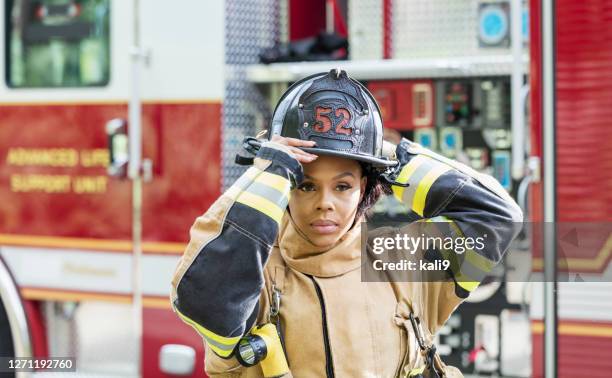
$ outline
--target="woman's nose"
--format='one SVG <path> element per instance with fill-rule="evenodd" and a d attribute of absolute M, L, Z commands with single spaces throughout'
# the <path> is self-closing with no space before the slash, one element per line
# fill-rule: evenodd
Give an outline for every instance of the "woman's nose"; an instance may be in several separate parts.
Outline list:
<path fill-rule="evenodd" d="M 325 211 L 332 210 L 334 209 L 334 205 L 332 196 L 330 192 L 326 190 L 321 190 L 319 196 L 317 200 L 316 209 Z"/>

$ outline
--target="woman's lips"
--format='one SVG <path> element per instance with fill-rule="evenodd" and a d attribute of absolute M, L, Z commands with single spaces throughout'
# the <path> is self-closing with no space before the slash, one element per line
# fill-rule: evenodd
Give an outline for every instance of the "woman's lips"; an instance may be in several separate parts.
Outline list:
<path fill-rule="evenodd" d="M 319 220 L 312 222 L 310 225 L 315 232 L 322 234 L 331 234 L 336 232 L 338 228 L 338 226 L 335 222 L 328 220 Z"/>

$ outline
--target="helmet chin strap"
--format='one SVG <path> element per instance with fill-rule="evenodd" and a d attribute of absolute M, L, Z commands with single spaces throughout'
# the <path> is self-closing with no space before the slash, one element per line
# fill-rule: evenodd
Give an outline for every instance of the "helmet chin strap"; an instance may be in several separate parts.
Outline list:
<path fill-rule="evenodd" d="M 354 216 L 353 222 L 351 226 L 347 232 L 353 229 L 353 228 L 357 222 L 356 216 L 355 218 Z"/>
<path fill-rule="evenodd" d="M 351 226 L 347 231 L 347 232 L 352 230 L 358 222 L 359 219 L 357 219 L 357 207 L 355 210 L 355 215 L 353 217 L 353 222 Z M 360 202 L 361 204 L 361 201 Z"/>

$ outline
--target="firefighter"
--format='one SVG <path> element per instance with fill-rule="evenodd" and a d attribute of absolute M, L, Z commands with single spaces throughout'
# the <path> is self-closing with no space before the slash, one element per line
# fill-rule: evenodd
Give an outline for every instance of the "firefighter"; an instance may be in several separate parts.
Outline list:
<path fill-rule="evenodd" d="M 339 69 L 305 78 L 288 88 L 276 107 L 267 137 L 254 153 L 253 165 L 196 220 L 190 231 L 191 239 L 174 273 L 171 300 L 174 312 L 202 336 L 205 346 L 205 369 L 208 376 L 239 377 L 377 377 L 462 376 L 458 369 L 445 365 L 436 353 L 432 337 L 461 302 L 473 291 L 489 269 L 499 262 L 518 230 L 514 225 L 522 221 L 521 210 L 496 180 L 457 162 L 445 158 L 404 138 L 392 151 L 383 150 L 383 127 L 379 109 L 370 91 Z M 368 246 L 374 237 L 405 235 L 424 236 L 421 226 L 430 222 L 448 223 L 457 234 L 479 236 L 487 234 L 484 249 L 471 248 L 445 270 L 443 279 L 380 280 L 372 283 L 363 279 L 365 270 L 373 271 L 362 255 L 362 233 L 366 211 L 386 192 L 408 205 L 420 220 L 397 227 L 384 227 L 368 232 Z M 434 263 L 445 251 L 413 250 L 405 256 Z M 479 235 L 474 235 L 472 224 L 479 224 Z M 367 251 L 365 256 L 379 256 Z"/>

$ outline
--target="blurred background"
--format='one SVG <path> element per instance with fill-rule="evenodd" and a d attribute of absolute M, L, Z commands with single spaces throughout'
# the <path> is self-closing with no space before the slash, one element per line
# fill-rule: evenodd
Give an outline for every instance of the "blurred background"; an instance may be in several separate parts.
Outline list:
<path fill-rule="evenodd" d="M 0 258 L 0 356 L 76 357 L 77 376 L 157 377 L 204 376 L 202 339 L 172 313 L 168 297 L 172 273 L 189 237 L 189 226 L 245 169 L 233 162 L 244 138 L 266 128 L 279 97 L 292 81 L 339 66 L 371 89 L 383 112 L 387 140 L 397 143 L 403 136 L 497 178 L 524 209 L 526 223 L 506 259 L 455 313 L 435 341 L 444 360 L 472 377 L 610 377 L 612 369 L 612 268 L 612 150 L 612 2 L 601 0 L 214 0 L 4 0 L 0 2 L 0 72 Z M 383 198 L 372 211 L 374 219 L 409 220 L 409 211 L 391 198 Z M 43 371 L 16 376 L 45 376 Z"/>

